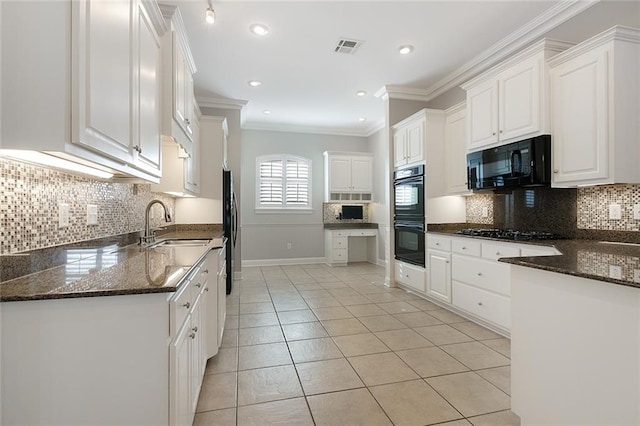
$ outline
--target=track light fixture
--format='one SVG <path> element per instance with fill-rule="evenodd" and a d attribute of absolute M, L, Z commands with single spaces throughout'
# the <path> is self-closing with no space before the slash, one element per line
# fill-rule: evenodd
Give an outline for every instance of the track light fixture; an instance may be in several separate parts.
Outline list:
<path fill-rule="evenodd" d="M 212 24 L 215 22 L 215 12 L 212 6 L 212 5 L 211 1 L 208 1 L 208 7 L 206 10 L 205 15 L 205 19 L 207 23 Z"/>

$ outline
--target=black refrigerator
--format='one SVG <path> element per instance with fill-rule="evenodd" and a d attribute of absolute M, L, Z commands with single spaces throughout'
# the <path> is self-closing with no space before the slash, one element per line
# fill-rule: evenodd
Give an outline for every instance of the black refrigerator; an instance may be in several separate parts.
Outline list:
<path fill-rule="evenodd" d="M 226 237 L 226 270 L 227 274 L 226 283 L 226 293 L 230 294 L 232 290 L 233 278 L 233 261 L 234 251 L 237 235 L 237 204 L 233 184 L 233 174 L 231 170 L 223 169 L 223 219 L 224 237 Z"/>

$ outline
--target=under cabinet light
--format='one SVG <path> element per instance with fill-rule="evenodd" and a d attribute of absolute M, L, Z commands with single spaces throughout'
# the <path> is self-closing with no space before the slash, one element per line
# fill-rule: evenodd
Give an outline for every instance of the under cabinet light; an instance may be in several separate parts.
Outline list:
<path fill-rule="evenodd" d="M 115 176 L 111 173 L 74 162 L 41 152 L 26 150 L 0 150 L 0 156 L 36 164 L 48 167 L 66 170 L 77 173 L 93 176 L 104 179 L 109 179 Z"/>

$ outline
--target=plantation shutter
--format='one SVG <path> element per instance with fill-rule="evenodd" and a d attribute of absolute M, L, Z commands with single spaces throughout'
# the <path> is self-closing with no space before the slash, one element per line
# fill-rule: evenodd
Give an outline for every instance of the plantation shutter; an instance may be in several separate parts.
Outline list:
<path fill-rule="evenodd" d="M 299 161 L 288 159 L 286 163 L 286 204 L 289 206 L 307 206 L 309 202 L 309 167 L 307 162 Z"/>
<path fill-rule="evenodd" d="M 269 206 L 281 206 L 283 203 L 283 164 L 282 160 L 271 160 L 260 163 L 259 172 L 260 170 L 259 193 L 259 201 L 260 205 Z"/>

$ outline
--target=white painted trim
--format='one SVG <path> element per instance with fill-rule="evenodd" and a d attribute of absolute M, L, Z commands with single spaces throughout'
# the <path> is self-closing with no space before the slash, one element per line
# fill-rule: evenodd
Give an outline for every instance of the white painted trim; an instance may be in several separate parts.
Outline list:
<path fill-rule="evenodd" d="M 383 118 L 374 123 L 369 129 L 366 135 L 368 137 L 378 132 L 379 131 L 384 129 L 386 125 L 386 120 Z"/>
<path fill-rule="evenodd" d="M 499 41 L 427 89 L 421 89 L 398 86 L 384 86 L 373 95 L 384 100 L 389 98 L 424 101 L 426 102 L 432 100 L 451 89 L 457 87 L 503 60 L 510 57 L 513 53 L 539 38 L 551 30 L 599 2 L 601 0 L 570 0 L 559 2 L 520 28 Z"/>
<path fill-rule="evenodd" d="M 466 108 L 466 101 L 462 101 L 462 102 L 452 106 L 445 110 L 445 115 L 449 115 L 460 112 Z"/>
<path fill-rule="evenodd" d="M 197 101 L 201 108 L 203 107 L 225 109 L 237 110 L 241 110 L 249 101 L 228 98 L 206 97 L 196 97 Z"/>
<path fill-rule="evenodd" d="M 608 30 L 588 39 L 569 49 L 555 56 L 548 61 L 549 66 L 553 68 L 558 65 L 574 58 L 597 47 L 614 40 L 619 40 L 633 43 L 640 44 L 640 29 L 622 26 L 614 26 Z"/>
<path fill-rule="evenodd" d="M 241 264 L 243 268 L 244 267 L 265 266 L 293 265 L 310 264 L 318 264 L 325 263 L 326 258 L 322 257 L 315 257 L 313 258 L 300 258 L 278 259 L 271 259 L 249 260 L 242 260 Z"/>
<path fill-rule="evenodd" d="M 141 0 L 142 3 L 159 37 L 162 37 L 166 31 L 170 29 L 165 20 L 159 6 L 155 0 Z"/>
<path fill-rule="evenodd" d="M 368 137 L 368 129 L 357 130 L 353 129 L 348 129 L 337 127 L 322 127 L 298 125 L 293 125 L 285 123 L 259 123 L 245 122 L 242 125 L 242 130 L 275 131 L 289 133 L 314 134 L 318 134 L 338 136 L 345 136 Z"/>

